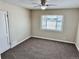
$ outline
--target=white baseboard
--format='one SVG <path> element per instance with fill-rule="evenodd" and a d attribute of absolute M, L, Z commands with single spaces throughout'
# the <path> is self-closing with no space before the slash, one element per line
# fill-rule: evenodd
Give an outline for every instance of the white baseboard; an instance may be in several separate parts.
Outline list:
<path fill-rule="evenodd" d="M 75 44 L 76 47 L 79 52 L 79 48 L 77 44 Z"/>
<path fill-rule="evenodd" d="M 30 36 L 27 37 L 21 41 L 17 42 L 16 41 L 11 44 L 11 48 L 12 48 L 23 42 L 28 39 L 32 37 Z"/>
<path fill-rule="evenodd" d="M 57 41 L 62 42 L 68 43 L 75 44 L 75 42 L 66 41 L 57 39 L 49 38 L 37 36 L 33 36 L 31 37 L 41 38 L 49 40 Z"/>

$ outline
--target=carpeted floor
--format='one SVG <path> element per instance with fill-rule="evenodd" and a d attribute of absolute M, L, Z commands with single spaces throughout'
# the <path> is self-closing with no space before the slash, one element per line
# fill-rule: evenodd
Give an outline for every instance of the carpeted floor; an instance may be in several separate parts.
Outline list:
<path fill-rule="evenodd" d="M 2 59 L 79 59 L 79 54 L 75 46 L 76 45 L 70 44 L 69 44 L 58 42 L 47 40 L 40 39 L 36 38 L 30 38 L 30 39 L 26 41 L 12 49 L 11 49 L 8 51 L 2 54 Z"/>

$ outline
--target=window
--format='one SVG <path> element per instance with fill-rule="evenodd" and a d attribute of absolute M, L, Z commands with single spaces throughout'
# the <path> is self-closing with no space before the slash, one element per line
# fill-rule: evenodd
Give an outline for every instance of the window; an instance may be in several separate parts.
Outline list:
<path fill-rule="evenodd" d="M 44 15 L 40 18 L 43 18 L 41 19 L 42 23 L 42 29 L 48 30 L 61 31 L 62 31 L 62 27 L 63 17 L 62 15 Z"/>

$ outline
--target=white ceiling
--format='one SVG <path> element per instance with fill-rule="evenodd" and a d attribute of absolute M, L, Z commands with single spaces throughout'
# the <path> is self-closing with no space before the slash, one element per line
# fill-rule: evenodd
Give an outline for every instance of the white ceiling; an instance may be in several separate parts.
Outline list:
<path fill-rule="evenodd" d="M 49 6 L 48 9 L 54 9 L 67 8 L 79 8 L 79 0 L 47 0 L 47 3 L 50 4 L 56 4 L 56 6 Z M 0 1 L 7 2 L 8 3 L 17 5 L 23 7 L 30 9 L 40 9 L 40 7 L 33 7 L 38 5 L 34 3 L 36 3 L 40 4 L 40 0 L 0 0 Z"/>

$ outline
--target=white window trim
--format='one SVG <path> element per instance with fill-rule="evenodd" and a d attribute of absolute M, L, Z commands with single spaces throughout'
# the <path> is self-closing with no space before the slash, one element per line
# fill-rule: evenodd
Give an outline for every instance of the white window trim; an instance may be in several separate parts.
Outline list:
<path fill-rule="evenodd" d="M 48 29 L 42 29 L 42 24 L 41 25 L 42 22 L 43 21 L 40 22 L 41 26 L 40 25 L 41 30 L 48 31 L 59 32 L 63 32 L 64 28 L 64 15 L 42 15 L 41 17 L 41 21 L 42 20 L 42 16 L 62 16 L 63 18 L 62 23 L 62 27 L 61 31 L 54 30 Z"/>

